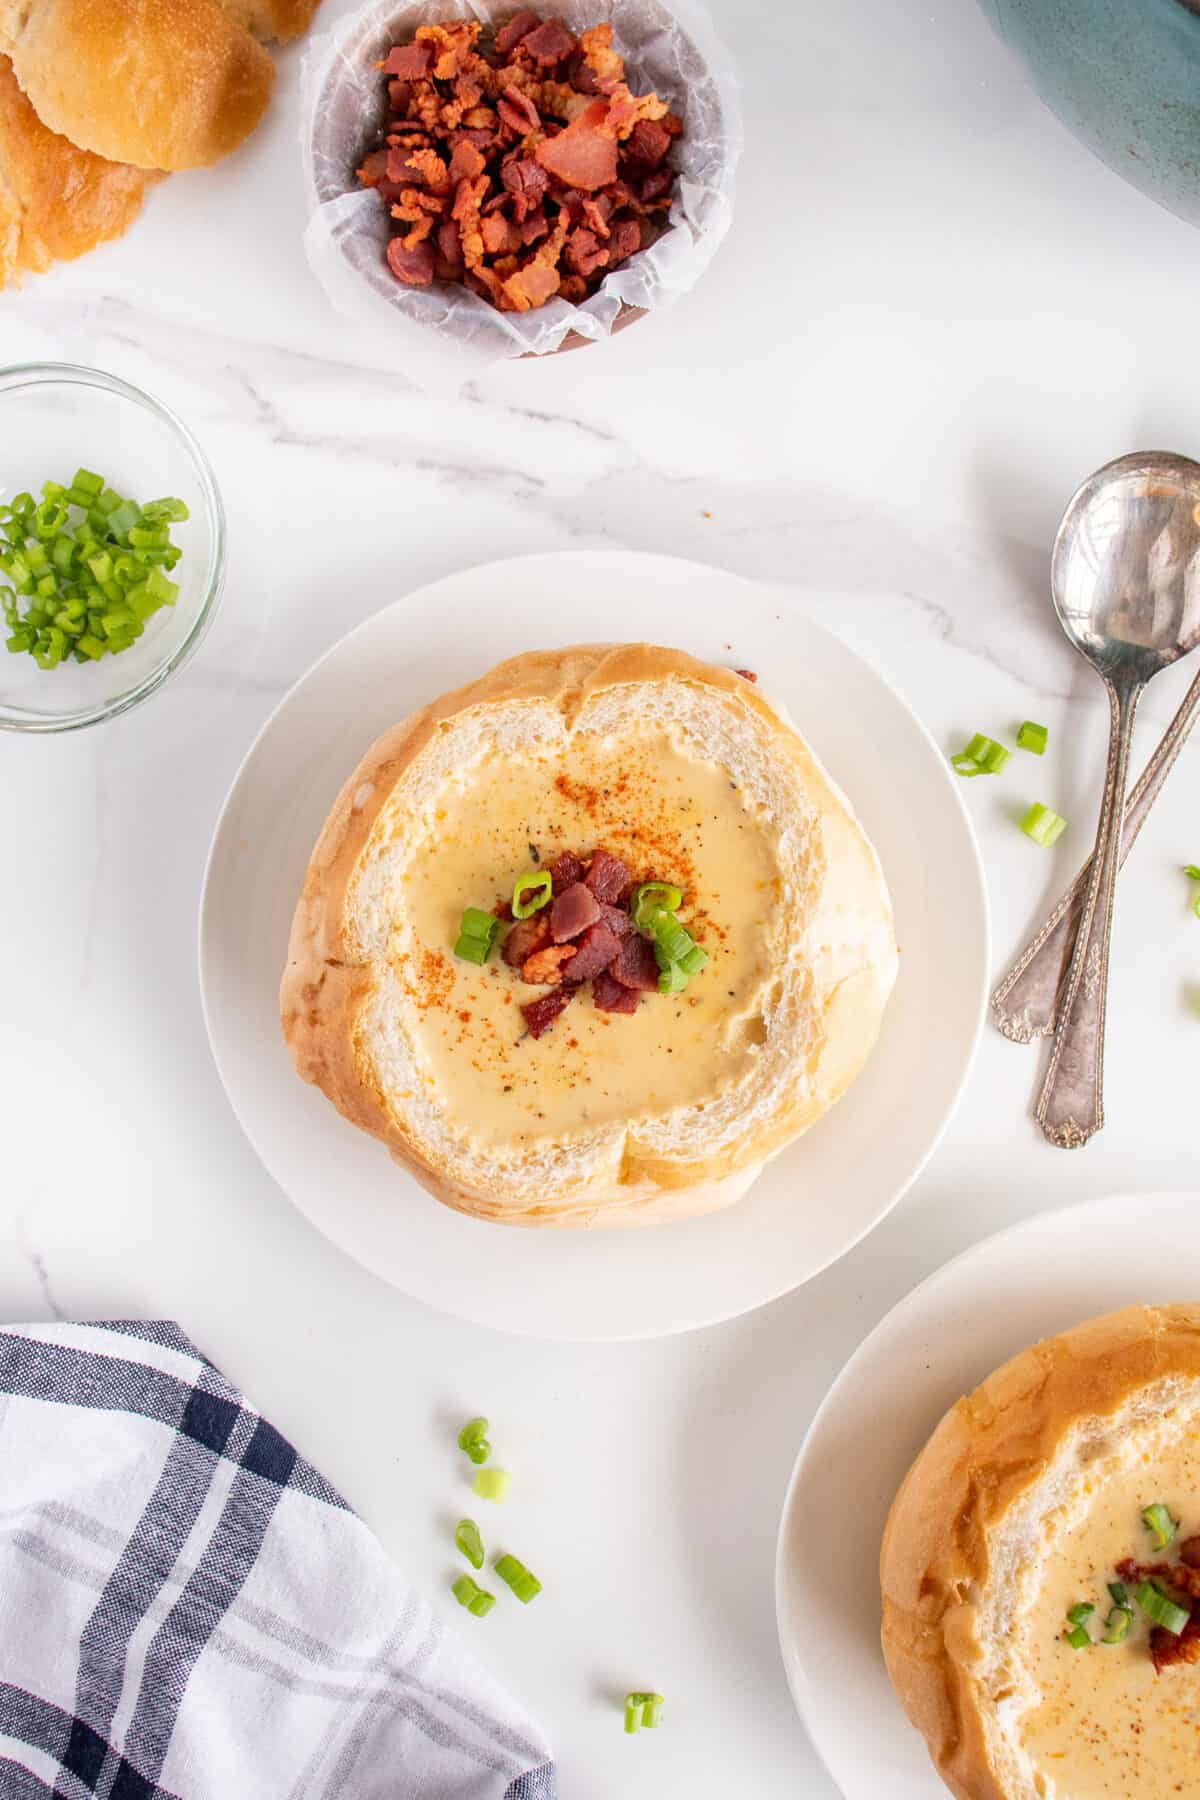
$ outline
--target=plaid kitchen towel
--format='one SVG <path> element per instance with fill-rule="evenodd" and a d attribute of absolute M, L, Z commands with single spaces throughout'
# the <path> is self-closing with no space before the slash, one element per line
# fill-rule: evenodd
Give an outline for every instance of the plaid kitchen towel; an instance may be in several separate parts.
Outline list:
<path fill-rule="evenodd" d="M 0 1800 L 541 1800 L 556 1800 L 551 1755 L 541 1734 L 438 1622 L 341 1498 L 171 1324 L 116 1323 L 0 1328 Z"/>

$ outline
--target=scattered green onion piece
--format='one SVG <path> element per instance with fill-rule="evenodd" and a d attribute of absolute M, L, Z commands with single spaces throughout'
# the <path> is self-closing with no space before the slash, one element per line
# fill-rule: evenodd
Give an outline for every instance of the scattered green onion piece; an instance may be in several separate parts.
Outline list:
<path fill-rule="evenodd" d="M 1069 1624 L 1077 1626 L 1087 1621 L 1096 1610 L 1094 1603 L 1077 1603 L 1068 1609 L 1066 1616 Z"/>
<path fill-rule="evenodd" d="M 463 934 L 459 936 L 454 947 L 454 955 L 460 959 L 482 966 L 488 960 L 489 946 L 483 941 Z"/>
<path fill-rule="evenodd" d="M 512 1477 L 510 1473 L 504 1470 L 495 1468 L 479 1468 L 472 1482 L 472 1490 L 479 1497 L 494 1503 L 502 1503 L 506 1498 L 511 1485 Z"/>
<path fill-rule="evenodd" d="M 1200 881 L 1200 866 L 1194 865 L 1185 865 L 1183 871 L 1188 878 L 1195 881 Z"/>
<path fill-rule="evenodd" d="M 189 510 L 185 503 L 177 497 L 168 497 L 148 502 L 142 510 L 143 516 L 154 521 L 182 522 L 188 520 L 190 516 Z"/>
<path fill-rule="evenodd" d="M 471 1577 L 465 1575 L 459 1577 L 452 1583 L 451 1590 L 460 1605 L 466 1608 L 473 1616 L 482 1617 L 491 1611 L 495 1604 L 495 1596 L 487 1591 L 480 1588 Z"/>
<path fill-rule="evenodd" d="M 674 914 L 682 903 L 683 896 L 679 888 L 669 883 L 656 881 L 641 884 L 634 892 L 631 910 L 635 927 L 645 935 L 654 936 L 657 916 L 662 912 Z"/>
<path fill-rule="evenodd" d="M 1156 1549 L 1160 1551 L 1168 1546 L 1176 1534 L 1178 1522 L 1173 1519 L 1165 1505 L 1161 1503 L 1154 1503 L 1143 1509 L 1141 1516 L 1146 1529 L 1154 1536 Z"/>
<path fill-rule="evenodd" d="M 1130 1604 L 1127 1588 L 1123 1582 L 1108 1583 L 1108 1592 L 1117 1607 L 1128 1609 Z"/>
<path fill-rule="evenodd" d="M 512 900 L 513 919 L 521 920 L 529 917 L 546 906 L 552 898 L 553 877 L 548 870 L 542 871 L 531 869 L 521 876 L 514 885 Z"/>
<path fill-rule="evenodd" d="M 1175 1635 L 1180 1635 L 1191 1616 L 1189 1611 L 1173 1602 L 1154 1581 L 1143 1580 L 1135 1591 L 1135 1599 L 1138 1605 L 1154 1622 Z"/>
<path fill-rule="evenodd" d="M 507 1553 L 495 1559 L 494 1568 L 500 1577 L 523 1604 L 527 1604 L 542 1591 L 542 1584 L 517 1558 Z"/>
<path fill-rule="evenodd" d="M 468 1518 L 459 1519 L 455 1531 L 454 1538 L 455 1546 L 471 1565 L 477 1570 L 483 1567 L 485 1552 L 480 1532 L 476 1522 Z"/>
<path fill-rule="evenodd" d="M 678 963 L 694 946 L 694 939 L 673 914 L 660 914 L 655 923 L 654 932 L 656 948 L 660 961 L 660 967 L 667 963 Z"/>
<path fill-rule="evenodd" d="M 709 961 L 709 955 L 700 945 L 693 943 L 692 947 L 679 960 L 679 966 L 686 976 L 690 977 L 700 973 Z"/>
<path fill-rule="evenodd" d="M 1048 741 L 1048 728 L 1043 725 L 1029 721 L 1024 721 L 1019 728 L 1016 741 L 1019 747 L 1039 756 L 1044 754 Z"/>
<path fill-rule="evenodd" d="M 487 961 L 500 930 L 500 920 L 479 908 L 471 907 L 464 911 L 460 925 L 460 934 L 455 946 L 455 955 L 481 966 Z M 154 570 L 151 578 L 145 585 L 149 592 L 159 571 Z M 156 603 L 149 594 L 152 607 Z M 174 584 L 166 583 L 169 588 Z"/>
<path fill-rule="evenodd" d="M 1032 803 L 1021 821 L 1021 830 L 1036 843 L 1047 848 L 1053 846 L 1066 830 L 1067 820 L 1042 803 Z"/>
<path fill-rule="evenodd" d="M 1066 1642 L 1074 1649 L 1078 1650 L 1089 1646 L 1092 1640 L 1085 1626 L 1080 1625 L 1070 1630 L 1064 1631 L 1063 1636 Z"/>
<path fill-rule="evenodd" d="M 1114 1606 L 1109 1612 L 1105 1620 L 1105 1630 L 1100 1642 L 1107 1646 L 1119 1645 L 1126 1639 L 1132 1622 L 1132 1612 L 1128 1606 Z"/>
<path fill-rule="evenodd" d="M 672 994 L 681 992 L 687 988 L 689 977 L 679 964 L 669 964 L 659 970 L 658 983 L 659 991 L 664 994 Z"/>
<path fill-rule="evenodd" d="M 643 1728 L 649 1729 L 656 1728 L 660 1723 L 665 1700 L 661 1694 L 631 1693 L 626 1695 L 624 1705 L 624 1729 L 627 1734 L 632 1734 Z"/>
<path fill-rule="evenodd" d="M 81 467 L 76 472 L 71 484 L 73 488 L 88 495 L 93 499 L 104 490 L 105 484 L 103 477 Z"/>
<path fill-rule="evenodd" d="M 459 1447 L 475 1465 L 481 1465 L 487 1461 L 491 1451 L 491 1446 L 487 1438 L 489 1423 L 485 1417 L 477 1417 L 467 1422 L 459 1433 L 457 1441 Z"/>
<path fill-rule="evenodd" d="M 1000 773 L 1011 756 L 1009 750 L 995 740 L 981 733 L 975 733 L 964 750 L 951 758 L 952 765 L 960 775 L 969 776 Z"/>

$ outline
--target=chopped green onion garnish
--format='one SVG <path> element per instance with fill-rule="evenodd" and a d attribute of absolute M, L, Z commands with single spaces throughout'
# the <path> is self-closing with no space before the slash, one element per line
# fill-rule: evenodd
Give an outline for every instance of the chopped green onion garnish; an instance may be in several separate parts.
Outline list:
<path fill-rule="evenodd" d="M 1108 1591 L 1116 1606 L 1122 1608 L 1128 1609 L 1130 1603 L 1127 1589 L 1124 1583 L 1118 1581 L 1108 1584 Z"/>
<path fill-rule="evenodd" d="M 150 541 L 142 552 L 130 548 L 130 533 L 138 529 L 143 510 L 105 484 L 102 477 L 82 468 L 68 487 L 53 481 L 44 482 L 40 504 L 25 492 L 0 509 L 0 569 L 12 585 L 0 590 L 0 605 L 11 632 L 6 641 L 10 652 L 31 654 L 43 669 L 53 668 L 69 658 L 81 663 L 124 650 L 140 636 L 145 621 L 163 606 L 174 604 L 179 590 L 158 565 L 173 567 L 181 552 L 169 541 L 169 521 L 188 516 L 183 501 L 158 501 L 146 535 Z M 141 554 L 156 559 L 151 566 L 136 560 Z M 78 508 L 77 523 L 71 524 L 71 507 Z M 18 598 L 31 602 L 21 614 Z"/>
<path fill-rule="evenodd" d="M 1021 830 L 1034 841 L 1044 847 L 1052 847 L 1066 830 L 1067 820 L 1041 803 L 1032 803 L 1021 821 Z"/>
<path fill-rule="evenodd" d="M 499 933 L 501 921 L 493 915 L 478 908 L 470 907 L 464 911 L 460 925 L 460 934 L 455 945 L 455 955 L 462 959 L 481 965 L 486 962 Z M 150 581 L 145 584 L 148 588 L 159 571 L 154 570 Z"/>
<path fill-rule="evenodd" d="M 659 970 L 658 987 L 661 993 L 670 994 L 681 992 L 687 987 L 689 978 L 680 964 L 669 964 Z"/>
<path fill-rule="evenodd" d="M 674 913 L 682 903 L 682 892 L 677 886 L 663 882 L 651 882 L 640 885 L 634 892 L 631 909 L 635 927 L 647 936 L 654 936 L 657 917 L 661 912 Z"/>
<path fill-rule="evenodd" d="M 506 1553 L 496 1559 L 494 1565 L 496 1572 L 521 1602 L 526 1605 L 542 1591 L 542 1584 L 516 1557 Z"/>
<path fill-rule="evenodd" d="M 695 946 L 691 935 L 672 913 L 660 914 L 655 923 L 654 932 L 656 948 L 661 967 L 669 963 L 680 962 L 685 954 Z"/>
<path fill-rule="evenodd" d="M 1078 1650 L 1089 1646 L 1092 1640 L 1085 1626 L 1080 1625 L 1070 1630 L 1064 1631 L 1063 1636 L 1066 1642 L 1073 1648 Z"/>
<path fill-rule="evenodd" d="M 679 959 L 679 966 L 686 975 L 690 977 L 700 973 L 707 964 L 709 958 L 708 954 L 700 945 L 693 943 L 692 947 Z"/>
<path fill-rule="evenodd" d="M 626 1695 L 624 1705 L 624 1728 L 626 1733 L 631 1734 L 642 1728 L 656 1728 L 660 1723 L 664 1702 L 663 1696 L 659 1694 L 631 1693 Z"/>
<path fill-rule="evenodd" d="M 521 876 L 513 887 L 512 908 L 514 918 L 518 920 L 528 918 L 548 904 L 552 898 L 553 878 L 548 870 L 540 871 L 531 869 Z"/>
<path fill-rule="evenodd" d="M 1096 1610 L 1093 1603 L 1077 1603 L 1068 1609 L 1066 1616 L 1069 1624 L 1076 1626 L 1087 1621 Z"/>
<path fill-rule="evenodd" d="M 464 1607 L 474 1616 L 483 1617 L 495 1606 L 495 1596 L 487 1591 L 480 1588 L 471 1577 L 464 1575 L 454 1580 L 451 1590 L 460 1605 Z"/>
<path fill-rule="evenodd" d="M 1129 1606 L 1119 1606 L 1112 1607 L 1105 1620 L 1105 1631 L 1100 1643 L 1111 1646 L 1121 1644 L 1127 1636 L 1132 1622 L 1132 1613 Z"/>
<path fill-rule="evenodd" d="M 458 1445 L 475 1465 L 485 1464 L 491 1452 L 491 1446 L 487 1438 L 489 1423 L 485 1417 L 477 1417 L 467 1422 L 459 1433 L 457 1441 Z"/>
<path fill-rule="evenodd" d="M 494 1503 L 501 1503 L 506 1499 L 512 1480 L 511 1474 L 505 1470 L 493 1468 L 480 1468 L 473 1479 L 472 1490 L 481 1498 Z"/>
<path fill-rule="evenodd" d="M 1043 725 L 1025 720 L 1021 725 L 1017 734 L 1017 743 L 1019 747 L 1040 756 L 1045 752 L 1048 740 L 1048 728 Z"/>
<path fill-rule="evenodd" d="M 1200 881 L 1200 866 L 1194 865 L 1185 865 L 1183 871 L 1191 880 Z"/>
<path fill-rule="evenodd" d="M 455 1546 L 476 1570 L 482 1569 L 484 1561 L 484 1548 L 480 1532 L 476 1523 L 468 1518 L 462 1518 L 457 1524 L 454 1537 Z"/>
<path fill-rule="evenodd" d="M 999 773 L 1008 761 L 1010 754 L 1009 750 L 995 740 L 981 733 L 975 733 L 964 750 L 951 758 L 952 765 L 958 774 L 965 776 L 974 776 Z"/>
<path fill-rule="evenodd" d="M 1156 1582 L 1144 1579 L 1135 1592 L 1135 1599 L 1139 1607 L 1157 1624 L 1162 1626 L 1174 1635 L 1180 1635 L 1190 1616 L 1189 1611 L 1171 1600 Z"/>
<path fill-rule="evenodd" d="M 1161 1503 L 1154 1503 L 1143 1509 L 1141 1517 L 1146 1529 L 1154 1536 L 1156 1548 L 1161 1551 L 1167 1547 L 1174 1537 L 1178 1528 L 1178 1522 L 1173 1519 L 1165 1505 Z"/>

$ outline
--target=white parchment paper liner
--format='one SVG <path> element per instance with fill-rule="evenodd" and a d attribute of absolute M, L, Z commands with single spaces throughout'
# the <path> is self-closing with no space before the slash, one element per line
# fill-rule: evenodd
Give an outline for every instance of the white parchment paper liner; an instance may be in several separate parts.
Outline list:
<path fill-rule="evenodd" d="M 516 11 L 521 0 L 378 0 L 311 43 L 302 68 L 302 136 L 309 183 L 309 212 L 303 241 L 311 267 L 334 306 L 372 339 L 372 350 L 426 387 L 458 386 L 496 360 L 555 351 L 572 330 L 593 341 L 609 335 L 623 303 L 648 310 L 665 305 L 695 285 L 729 227 L 742 136 L 734 66 L 700 0 L 676 0 L 670 13 L 658 0 L 546 0 L 540 11 L 559 15 L 576 35 L 597 22 L 612 21 L 615 47 L 628 59 L 627 78 L 635 94 L 653 89 L 684 119 L 684 133 L 672 152 L 679 174 L 667 229 L 656 242 L 605 277 L 599 291 L 578 306 L 557 298 L 526 314 L 500 312 L 464 285 L 436 282 L 424 290 L 397 283 L 384 262 L 391 222 L 378 194 L 359 185 L 354 171 L 379 140 L 386 118 L 386 84 L 375 65 L 395 42 L 410 41 L 418 25 L 464 17 L 499 23 Z"/>

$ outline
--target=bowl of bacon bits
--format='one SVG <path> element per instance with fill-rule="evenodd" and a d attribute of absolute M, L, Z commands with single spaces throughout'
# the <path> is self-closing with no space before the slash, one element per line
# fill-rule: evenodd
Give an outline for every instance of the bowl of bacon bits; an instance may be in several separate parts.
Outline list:
<path fill-rule="evenodd" d="M 419 378 L 432 368 L 465 378 L 483 363 L 597 341 L 688 290 L 703 271 L 728 227 L 741 134 L 735 83 L 707 16 L 693 0 L 681 0 L 670 14 L 657 0 L 559 0 L 555 10 L 493 6 L 486 0 L 382 0 L 315 45 L 306 66 L 307 150 L 312 201 L 305 242 L 313 269 L 338 308 L 389 339 Z"/>

